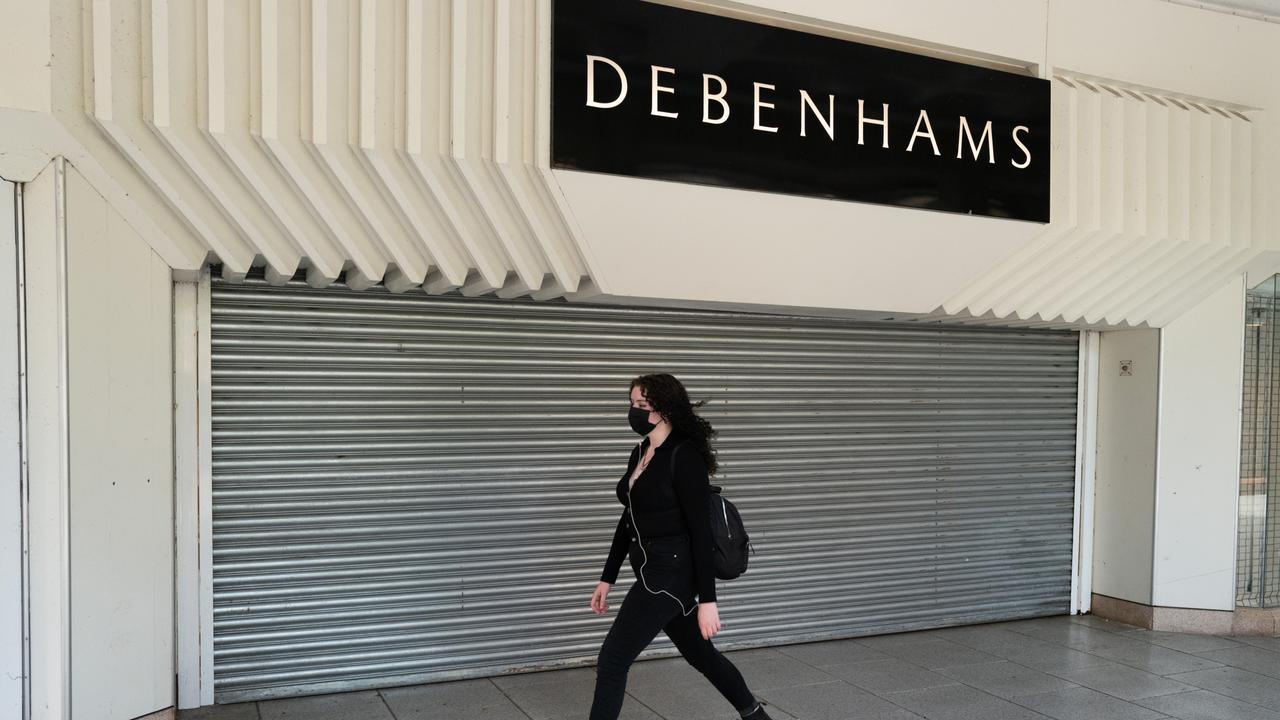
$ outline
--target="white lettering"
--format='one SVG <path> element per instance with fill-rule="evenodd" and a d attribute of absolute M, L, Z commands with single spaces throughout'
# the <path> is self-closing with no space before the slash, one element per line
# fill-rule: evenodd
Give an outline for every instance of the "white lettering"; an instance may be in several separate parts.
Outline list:
<path fill-rule="evenodd" d="M 753 130 L 777 133 L 779 128 L 771 126 L 766 126 L 761 124 L 761 108 L 774 108 L 774 103 L 764 102 L 761 99 L 761 90 L 766 89 L 771 91 L 775 89 L 774 85 L 755 82 L 753 91 L 754 99 L 753 105 L 754 107 L 754 121 Z"/>
<path fill-rule="evenodd" d="M 888 128 L 889 108 L 889 103 L 882 103 L 882 116 L 880 120 L 869 119 L 864 116 L 864 101 L 859 98 L 858 105 L 859 120 L 858 135 L 858 145 L 864 145 L 864 125 L 868 123 L 873 124 L 877 124 L 882 126 L 882 148 L 889 148 Z"/>
<path fill-rule="evenodd" d="M 994 145 L 991 137 L 992 129 L 991 120 L 985 123 L 982 135 L 977 145 L 975 147 L 973 137 L 966 116 L 961 115 L 960 120 L 960 128 L 957 143 L 957 160 L 963 157 L 964 142 L 967 136 L 968 143 L 975 160 L 979 159 L 979 154 L 983 144 L 987 144 L 989 164 L 994 164 Z"/>
<path fill-rule="evenodd" d="M 1014 128 L 1012 135 L 1014 142 L 1025 155 L 1025 161 L 1021 163 L 1015 160 L 1010 162 L 1015 168 L 1024 169 L 1028 167 L 1031 163 L 1031 153 L 1018 136 L 1018 132 L 1029 132 L 1028 126 L 1018 126 Z"/>
<path fill-rule="evenodd" d="M 710 124 L 722 124 L 729 118 L 730 108 L 725 99 L 727 92 L 727 86 L 723 78 L 712 74 L 703 74 L 703 111 L 702 122 Z M 711 119 L 709 106 L 712 101 L 716 102 L 720 105 L 722 110 L 718 119 Z M 713 94 L 710 90 L 710 84 L 713 80 L 719 84 L 719 91 Z"/>
<path fill-rule="evenodd" d="M 619 106 L 625 98 L 628 90 L 627 79 L 623 69 L 615 62 L 607 57 L 592 55 L 587 55 L 587 84 L 586 105 L 590 107 L 609 109 Z M 595 67 L 598 62 L 602 62 L 612 67 L 620 79 L 621 87 L 618 97 L 609 102 L 602 102 L 596 99 L 595 90 Z"/>
<path fill-rule="evenodd" d="M 801 137 L 807 136 L 805 107 L 809 108 L 833 142 L 835 138 L 834 124 L 835 120 L 834 109 L 834 95 L 828 94 L 828 106 L 826 118 L 822 115 L 809 94 L 804 90 L 799 91 L 802 99 L 800 133 Z"/>
<path fill-rule="evenodd" d="M 659 93 L 665 93 L 674 94 L 674 89 L 670 87 L 661 85 L 659 79 L 659 73 L 674 75 L 675 70 L 671 68 L 658 66 L 651 66 L 652 80 L 651 105 L 651 114 L 655 116 L 674 118 L 678 118 L 678 112 L 673 112 L 663 111 L 659 109 Z"/>
<path fill-rule="evenodd" d="M 926 110 L 921 110 L 919 115 L 912 135 L 906 149 L 910 153 L 917 137 L 926 137 L 931 142 L 934 156 L 939 156 L 940 152 L 931 125 L 929 118 Z M 923 123 L 925 131 L 921 133 L 920 128 Z"/>

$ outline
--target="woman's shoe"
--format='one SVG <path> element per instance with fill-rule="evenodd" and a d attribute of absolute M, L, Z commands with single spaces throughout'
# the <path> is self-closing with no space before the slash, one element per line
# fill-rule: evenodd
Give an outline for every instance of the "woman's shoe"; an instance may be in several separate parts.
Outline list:
<path fill-rule="evenodd" d="M 765 712 L 763 704 L 759 704 L 753 712 L 747 715 L 743 716 L 743 720 L 772 720 L 772 718 Z"/>

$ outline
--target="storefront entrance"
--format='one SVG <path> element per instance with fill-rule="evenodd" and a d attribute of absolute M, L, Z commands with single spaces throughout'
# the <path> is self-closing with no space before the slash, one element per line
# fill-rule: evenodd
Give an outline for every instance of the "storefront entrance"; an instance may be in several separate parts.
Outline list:
<path fill-rule="evenodd" d="M 626 424 L 628 379 L 643 372 L 668 371 L 683 379 L 719 431 L 721 470 L 715 481 L 741 510 L 757 551 L 746 576 L 720 585 L 723 649 L 1067 613 L 1070 609 L 1079 335 L 1075 333 L 853 322 L 823 318 L 464 298 L 215 281 L 212 292 L 214 605 L 216 697 L 221 702 L 402 684 L 592 663 L 613 615 L 598 618 L 587 608 L 620 510 L 612 491 L 635 437 Z M 632 576 L 625 568 L 612 598 L 619 603 Z M 671 649 L 663 636 L 650 649 Z"/>

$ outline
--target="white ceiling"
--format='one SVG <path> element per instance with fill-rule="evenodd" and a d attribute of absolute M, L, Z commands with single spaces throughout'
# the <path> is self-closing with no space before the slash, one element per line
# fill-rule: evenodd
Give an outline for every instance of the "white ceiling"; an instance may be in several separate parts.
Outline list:
<path fill-rule="evenodd" d="M 1280 22 L 1280 0 L 1167 0 L 1180 4 L 1204 8 L 1210 10 L 1230 13 L 1267 20 L 1273 22 Z"/>

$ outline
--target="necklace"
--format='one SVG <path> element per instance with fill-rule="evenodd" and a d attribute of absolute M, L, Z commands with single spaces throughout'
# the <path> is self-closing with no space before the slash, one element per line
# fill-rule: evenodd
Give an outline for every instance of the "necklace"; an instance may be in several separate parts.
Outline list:
<path fill-rule="evenodd" d="M 628 488 L 633 487 L 636 480 L 640 474 L 642 474 L 649 463 L 649 457 L 647 453 L 643 453 L 637 465 L 630 478 Z"/>

